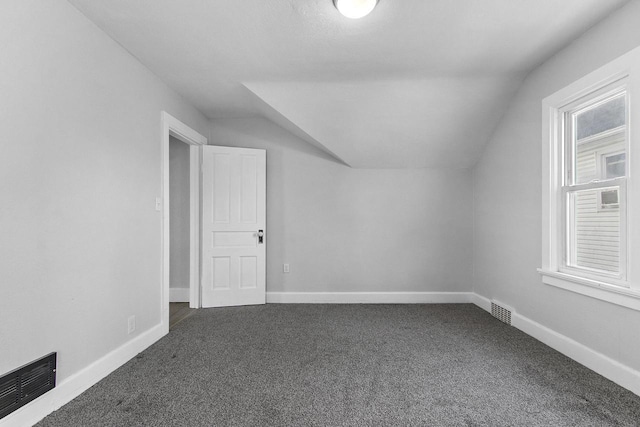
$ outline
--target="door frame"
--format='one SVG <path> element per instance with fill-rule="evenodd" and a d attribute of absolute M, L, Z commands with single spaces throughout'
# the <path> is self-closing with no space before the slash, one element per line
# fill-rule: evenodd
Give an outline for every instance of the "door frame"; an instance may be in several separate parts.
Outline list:
<path fill-rule="evenodd" d="M 200 296 L 200 184 L 201 146 L 207 145 L 207 138 L 163 110 L 161 116 L 162 135 L 161 140 L 161 211 L 162 215 L 161 238 L 161 251 L 162 255 L 161 270 L 161 322 L 165 334 L 169 332 L 170 268 L 170 229 L 169 196 L 169 145 L 171 136 L 189 145 L 190 167 L 190 245 L 190 257 L 189 303 L 191 308 L 200 308 L 201 303 Z"/>

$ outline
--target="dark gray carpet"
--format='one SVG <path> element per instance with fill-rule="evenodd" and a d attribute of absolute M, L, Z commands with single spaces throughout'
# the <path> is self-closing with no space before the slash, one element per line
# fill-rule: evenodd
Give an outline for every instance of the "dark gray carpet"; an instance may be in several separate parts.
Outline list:
<path fill-rule="evenodd" d="M 521 332 L 498 321 L 474 305 L 273 305 L 201 310 L 179 324 L 171 333 L 64 407 L 42 420 L 41 426 L 377 426 L 405 425 L 460 426 L 579 426 L 640 425 L 640 398 Z"/>

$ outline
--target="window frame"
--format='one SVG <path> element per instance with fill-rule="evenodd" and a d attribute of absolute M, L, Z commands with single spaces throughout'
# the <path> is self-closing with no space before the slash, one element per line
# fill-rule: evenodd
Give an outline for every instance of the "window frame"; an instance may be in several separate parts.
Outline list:
<path fill-rule="evenodd" d="M 627 307 L 640 311 L 640 267 L 628 262 L 630 255 L 640 256 L 640 192 L 635 181 L 634 168 L 640 169 L 640 151 L 632 148 L 640 146 L 640 107 L 636 101 L 640 99 L 640 48 L 636 48 L 545 98 L 542 104 L 542 265 L 538 270 L 544 284 Z M 621 244 L 620 261 L 626 262 L 625 275 L 618 277 L 600 273 L 594 275 L 582 268 L 575 270 L 564 265 L 566 234 L 564 223 L 566 216 L 566 194 L 567 160 L 564 145 L 567 129 L 563 128 L 565 114 L 569 111 L 576 112 L 581 105 L 591 105 L 598 99 L 605 99 L 623 90 L 627 92 L 626 131 L 626 177 L 600 180 L 573 186 L 573 190 L 579 189 L 620 186 L 619 194 L 620 209 L 626 216 L 626 221 L 622 221 L 620 230 Z"/>
<path fill-rule="evenodd" d="M 629 124 L 629 99 L 628 76 L 602 86 L 594 91 L 558 108 L 557 113 L 559 124 L 554 143 L 561 152 L 562 160 L 560 174 L 561 178 L 559 184 L 561 196 L 561 204 L 556 213 L 560 228 L 558 238 L 561 249 L 558 264 L 558 271 L 592 280 L 605 280 L 614 285 L 629 288 L 630 286 L 626 279 L 627 275 L 627 223 L 626 186 L 627 176 L 608 179 L 603 178 L 596 159 L 596 169 L 598 173 L 598 178 L 587 182 L 576 182 L 577 178 L 576 153 L 578 144 L 573 132 L 576 128 L 576 116 L 582 111 L 595 108 L 618 97 L 624 96 L 626 108 L 625 122 Z M 599 196 L 601 191 L 612 187 L 618 187 L 619 209 L 619 232 L 620 236 L 618 265 L 620 271 L 616 273 L 585 267 L 577 266 L 577 258 L 574 262 L 577 243 L 573 241 L 569 226 L 570 209 L 568 193 L 577 193 L 581 191 L 596 190 Z M 619 151 L 627 153 L 629 149 L 629 127 L 625 124 L 624 131 L 624 149 Z M 618 128 L 612 128 L 610 132 Z M 627 164 L 627 173 L 629 169 Z"/>

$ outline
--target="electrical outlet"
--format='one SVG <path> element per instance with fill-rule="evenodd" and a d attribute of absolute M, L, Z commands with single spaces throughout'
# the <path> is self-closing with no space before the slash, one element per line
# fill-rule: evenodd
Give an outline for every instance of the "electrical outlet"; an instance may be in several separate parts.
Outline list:
<path fill-rule="evenodd" d="M 135 331 L 136 323 L 135 315 L 133 315 L 128 318 L 128 334 L 130 334 L 134 332 Z"/>
<path fill-rule="evenodd" d="M 161 199 L 160 197 L 156 197 L 155 202 L 155 210 L 157 211 L 161 211 Z"/>
<path fill-rule="evenodd" d="M 283 271 L 284 273 L 288 273 L 290 272 L 290 268 L 289 264 L 283 264 Z"/>

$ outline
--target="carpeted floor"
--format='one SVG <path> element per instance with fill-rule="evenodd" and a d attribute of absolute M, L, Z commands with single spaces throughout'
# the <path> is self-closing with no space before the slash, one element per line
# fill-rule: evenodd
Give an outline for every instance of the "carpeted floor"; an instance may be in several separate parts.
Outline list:
<path fill-rule="evenodd" d="M 640 425 L 640 398 L 521 332 L 498 321 L 474 305 L 272 305 L 201 310 L 178 324 L 171 333 L 64 407 L 44 419 L 39 426 L 407 426 L 579 426 Z"/>

